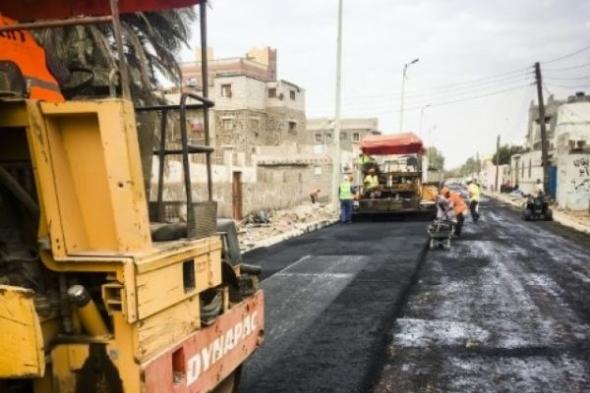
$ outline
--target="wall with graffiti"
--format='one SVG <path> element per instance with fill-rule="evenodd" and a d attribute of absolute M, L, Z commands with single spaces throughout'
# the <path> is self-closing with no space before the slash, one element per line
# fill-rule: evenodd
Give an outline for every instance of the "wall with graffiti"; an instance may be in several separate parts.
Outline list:
<path fill-rule="evenodd" d="M 575 153 L 560 155 L 558 162 L 557 197 L 557 201 L 560 207 L 572 210 L 588 210 L 590 207 L 590 154 Z"/>

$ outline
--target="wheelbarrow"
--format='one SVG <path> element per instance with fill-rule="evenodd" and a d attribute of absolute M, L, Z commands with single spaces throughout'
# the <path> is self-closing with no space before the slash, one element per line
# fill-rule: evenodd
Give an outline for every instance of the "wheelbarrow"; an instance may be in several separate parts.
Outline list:
<path fill-rule="evenodd" d="M 455 223 L 451 220 L 443 219 L 445 220 L 437 219 L 432 222 L 429 226 L 427 231 L 430 237 L 430 244 L 429 242 L 430 249 L 440 248 L 447 249 L 451 249 L 451 242 L 455 228 Z"/>

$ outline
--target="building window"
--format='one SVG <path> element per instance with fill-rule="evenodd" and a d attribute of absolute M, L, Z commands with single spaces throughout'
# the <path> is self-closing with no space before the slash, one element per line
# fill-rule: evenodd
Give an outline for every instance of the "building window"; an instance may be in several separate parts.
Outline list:
<path fill-rule="evenodd" d="M 316 133 L 315 136 L 315 142 L 318 143 L 322 143 L 323 141 L 322 133 Z"/>
<path fill-rule="evenodd" d="M 288 124 L 288 132 L 291 134 L 296 134 L 297 132 L 297 123 L 294 121 L 289 121 Z"/>
<path fill-rule="evenodd" d="M 354 132 L 352 135 L 352 141 L 355 142 L 359 142 L 360 140 L 360 133 L 358 132 Z"/>
<path fill-rule="evenodd" d="M 532 176 L 532 160 L 529 160 L 528 173 L 529 180 Z"/>
<path fill-rule="evenodd" d="M 346 141 L 348 137 L 348 133 L 346 132 L 341 132 L 340 135 L 340 140 L 342 141 Z"/>
<path fill-rule="evenodd" d="M 234 128 L 234 120 L 230 118 L 224 118 L 226 119 L 222 119 L 222 128 L 227 131 L 233 130 Z"/>
<path fill-rule="evenodd" d="M 523 162 L 521 162 L 521 176 L 524 180 L 525 167 L 525 163 Z"/>
<path fill-rule="evenodd" d="M 294 101 L 296 98 L 296 92 L 294 90 L 290 90 L 290 99 Z"/>
<path fill-rule="evenodd" d="M 230 84 L 222 84 L 221 87 L 221 96 L 224 97 L 231 98 L 232 96 L 232 85 Z"/>
<path fill-rule="evenodd" d="M 332 137 L 332 132 L 327 132 L 326 135 L 326 143 L 331 143 L 333 138 Z"/>
<path fill-rule="evenodd" d="M 268 91 L 268 97 L 271 98 L 276 98 L 277 94 L 276 95 L 277 91 L 276 88 L 269 88 Z"/>

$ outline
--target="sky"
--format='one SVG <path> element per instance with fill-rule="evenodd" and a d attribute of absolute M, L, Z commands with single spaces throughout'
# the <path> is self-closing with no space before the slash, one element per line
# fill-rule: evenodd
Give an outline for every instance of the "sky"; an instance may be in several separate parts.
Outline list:
<path fill-rule="evenodd" d="M 560 99 L 580 90 L 590 91 L 590 0 L 343 0 L 342 117 L 378 117 L 380 130 L 385 133 L 399 132 L 402 71 L 405 64 L 418 57 L 420 61 L 408 67 L 406 82 L 403 131 L 411 131 L 420 135 L 428 145 L 437 147 L 446 156 L 446 169 L 458 166 L 478 153 L 483 157 L 493 154 L 498 134 L 504 143 L 523 144 L 530 102 L 536 98 L 532 65 L 539 60 L 546 83 L 545 95 L 553 93 Z M 306 114 L 308 118 L 323 116 L 333 117 L 335 112 L 335 89 L 337 14 L 338 0 L 209 0 L 209 43 L 217 57 L 243 56 L 250 47 L 270 46 L 278 49 L 278 76 L 306 89 Z M 192 60 L 192 51 L 182 53 L 183 60 Z"/>

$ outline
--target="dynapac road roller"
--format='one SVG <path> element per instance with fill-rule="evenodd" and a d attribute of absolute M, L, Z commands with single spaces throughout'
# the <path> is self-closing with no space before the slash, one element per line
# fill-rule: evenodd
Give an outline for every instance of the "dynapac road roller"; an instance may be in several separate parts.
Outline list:
<path fill-rule="evenodd" d="M 233 224 L 220 227 L 216 220 L 216 202 L 212 199 L 209 138 L 207 109 L 214 105 L 207 98 L 207 69 L 203 70 L 204 97 L 183 93 L 180 104 L 134 108 L 130 98 L 119 14 L 196 5 L 198 0 L 19 0 L 0 3 L 0 393 L 163 393 L 234 392 L 238 384 L 241 366 L 263 340 L 263 293 L 258 287 L 256 267 L 242 265 Z M 121 92 L 122 98 L 65 99 L 44 52 L 29 31 L 34 29 L 87 23 L 112 23 L 120 62 L 111 92 Z M 159 157 L 160 174 L 167 156 L 182 156 L 186 201 L 163 201 L 162 178 L 158 184 L 157 200 L 148 203 L 136 124 L 136 113 L 150 113 L 161 118 L 159 146 L 148 151 Z M 208 178 L 205 200 L 195 201 L 191 177 L 191 155 L 204 154 Z M 186 111 L 204 111 L 204 143 L 188 140 Z M 174 114 L 180 117 L 180 147 L 169 149 L 168 119 Z M 205 3 L 200 0 L 201 46 L 206 49 Z M 185 219 L 171 221 L 171 209 L 186 209 Z"/>

